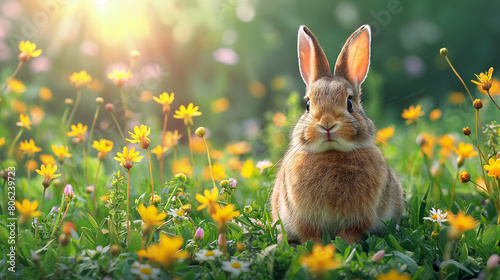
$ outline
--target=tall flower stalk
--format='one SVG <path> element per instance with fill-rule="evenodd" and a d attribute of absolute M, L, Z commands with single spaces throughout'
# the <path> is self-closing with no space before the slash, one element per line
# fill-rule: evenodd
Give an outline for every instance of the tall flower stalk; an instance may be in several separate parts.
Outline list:
<path fill-rule="evenodd" d="M 152 170 L 150 155 L 149 149 L 150 141 L 147 136 L 150 134 L 151 130 L 152 129 L 144 125 L 139 126 L 141 127 L 134 127 L 134 133 L 130 132 L 129 133 L 132 137 L 134 139 L 125 139 L 128 141 L 132 143 L 138 143 L 140 147 L 146 150 L 147 152 L 150 173 L 152 192 L 151 197 L 154 197 L 154 184 Z"/>
<path fill-rule="evenodd" d="M 108 153 L 113 147 L 113 142 L 109 140 L 104 139 L 100 139 L 100 141 L 94 141 L 92 147 L 96 149 L 98 152 L 98 157 L 99 161 L 94 181 L 94 190 L 92 196 L 95 213 L 96 218 L 97 216 L 98 209 L 97 207 L 96 196 L 97 184 L 97 180 L 101 165 L 102 165 L 102 161 L 106 158 Z"/>
<path fill-rule="evenodd" d="M 79 122 L 77 126 L 73 125 L 71 125 L 71 131 L 67 132 L 67 136 L 72 137 L 76 137 L 78 142 L 80 143 L 82 147 L 82 151 L 84 159 L 85 165 L 86 183 L 89 184 L 88 163 L 85 149 L 84 140 L 84 135 L 87 130 L 87 126 L 84 126 L 80 123 Z"/>
<path fill-rule="evenodd" d="M 57 165 L 53 165 L 49 164 L 46 166 L 42 164 L 40 168 L 35 171 L 40 175 L 43 176 L 42 186 L 44 187 L 40 204 L 40 206 L 39 210 L 41 211 L 46 191 L 48 187 L 50 187 L 52 179 L 59 177 L 62 174 L 54 174 L 57 170 Z M 39 219 L 38 217 L 35 229 L 34 246 L 36 250 L 37 236 L 39 224 Z"/>
<path fill-rule="evenodd" d="M 164 115 L 164 120 L 162 133 L 161 140 L 161 147 L 163 151 L 165 148 L 166 126 L 167 126 L 168 115 L 170 111 L 170 106 L 174 99 L 174 95 L 173 91 L 169 97 L 168 93 L 165 92 L 161 94 L 160 93 L 159 97 L 153 97 L 154 100 L 158 103 L 163 106 L 162 111 Z M 163 184 L 164 161 L 162 156 L 160 163 L 160 165 L 161 183 Z"/>
<path fill-rule="evenodd" d="M 139 156 L 139 151 L 135 152 L 133 147 L 130 148 L 130 150 L 125 146 L 122 153 L 118 152 L 116 157 L 113 158 L 119 162 L 120 162 L 120 165 L 127 169 L 128 176 L 127 187 L 127 215 L 126 219 L 127 225 L 127 235 L 126 246 L 128 250 L 130 235 L 130 230 L 129 209 L 129 203 L 130 199 L 129 195 L 130 191 L 130 170 L 133 166 L 135 162 L 140 162 L 143 156 Z"/>
<path fill-rule="evenodd" d="M 29 41 L 21 41 L 18 46 L 19 49 L 21 53 L 18 55 L 19 61 L 19 62 L 17 66 L 13 73 L 7 80 L 0 90 L 0 94 L 2 94 L 8 86 L 9 82 L 13 80 L 17 74 L 24 63 L 28 62 L 31 57 L 38 57 L 42 53 L 42 49 L 36 49 L 36 44 L 32 43 Z"/>
<path fill-rule="evenodd" d="M 72 122 L 77 109 L 81 100 L 82 91 L 82 87 L 89 84 L 92 80 L 91 76 L 87 74 L 88 73 L 84 70 L 79 72 L 75 72 L 69 77 L 70 83 L 74 85 L 77 90 L 77 97 L 71 112 L 68 119 L 66 123 L 66 127 L 65 131 L 68 131 Z"/>
<path fill-rule="evenodd" d="M 187 107 L 187 108 L 183 105 L 180 106 L 179 110 L 176 110 L 175 113 L 174 118 L 181 119 L 183 119 L 188 133 L 188 140 L 190 149 L 190 153 L 191 163 L 193 167 L 193 172 L 196 179 L 196 171 L 195 167 L 193 154 L 191 144 L 191 127 L 193 126 L 193 122 L 192 117 L 202 115 L 202 113 L 198 111 L 199 106 L 195 106 L 191 102 Z"/>

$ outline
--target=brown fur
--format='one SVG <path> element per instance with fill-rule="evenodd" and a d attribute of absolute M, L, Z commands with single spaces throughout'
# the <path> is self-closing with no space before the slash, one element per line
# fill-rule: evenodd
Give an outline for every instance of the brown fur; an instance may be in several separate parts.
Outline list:
<path fill-rule="evenodd" d="M 393 171 L 389 168 L 381 151 L 374 143 L 376 131 L 372 121 L 364 113 L 360 100 L 361 91 L 359 86 L 367 75 L 369 61 L 369 46 L 370 32 L 368 26 L 363 26 L 350 36 L 337 61 L 333 78 L 324 67 L 329 64 L 323 51 L 313 34 L 305 27 L 299 28 L 299 64 L 302 76 L 307 87 L 306 100 L 310 100 L 310 109 L 303 114 L 293 131 L 290 146 L 283 160 L 279 170 L 272 195 L 272 212 L 274 222 L 281 218 L 289 242 L 304 242 L 308 240 L 320 242 L 324 231 L 328 231 L 332 237 L 339 236 L 349 243 L 358 242 L 364 232 L 381 233 L 384 227 L 381 219 L 395 218 L 398 222 L 404 210 L 403 190 Z M 346 109 L 348 97 L 352 102 L 352 111 Z"/>

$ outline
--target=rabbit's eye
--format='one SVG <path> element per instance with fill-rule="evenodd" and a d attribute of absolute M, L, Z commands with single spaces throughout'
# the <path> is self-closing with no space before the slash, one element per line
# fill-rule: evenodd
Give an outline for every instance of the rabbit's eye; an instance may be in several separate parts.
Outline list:
<path fill-rule="evenodd" d="M 352 110 L 352 105 L 351 98 L 353 97 L 349 97 L 347 100 L 347 108 L 348 112 L 350 112 L 351 114 Z"/>
<path fill-rule="evenodd" d="M 312 101 L 308 100 L 306 106 L 306 111 L 308 111 L 309 113 L 310 108 L 310 104 L 311 102 Z"/>

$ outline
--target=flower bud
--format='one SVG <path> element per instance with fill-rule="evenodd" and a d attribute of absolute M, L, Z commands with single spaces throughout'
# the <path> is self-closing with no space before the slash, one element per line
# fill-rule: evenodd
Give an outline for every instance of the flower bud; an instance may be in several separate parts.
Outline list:
<path fill-rule="evenodd" d="M 191 212 L 191 204 L 187 204 L 183 205 L 180 209 L 180 212 L 181 210 L 184 214 L 185 212 L 185 215 L 189 215 Z"/>
<path fill-rule="evenodd" d="M 114 105 L 110 103 L 107 103 L 105 106 L 105 110 L 109 112 L 112 112 L 114 108 Z"/>
<path fill-rule="evenodd" d="M 92 194 L 94 191 L 94 186 L 92 185 L 88 186 L 86 188 L 86 193 L 88 194 Z"/>
<path fill-rule="evenodd" d="M 72 185 L 68 184 L 68 186 L 67 184 L 64 190 L 64 194 L 66 197 L 73 198 L 74 196 L 74 194 Z"/>
<path fill-rule="evenodd" d="M 465 158 L 463 157 L 465 156 L 460 155 L 457 159 L 456 161 L 457 167 L 462 167 L 464 163 Z"/>
<path fill-rule="evenodd" d="M 206 133 L 206 129 L 204 127 L 200 127 L 198 128 L 197 128 L 195 132 L 198 137 L 202 138 L 204 137 Z"/>
<path fill-rule="evenodd" d="M 440 54 L 441 56 L 445 56 L 449 53 L 448 52 L 447 48 L 441 48 L 440 50 Z"/>
<path fill-rule="evenodd" d="M 483 106 L 483 104 L 481 100 L 479 99 L 475 99 L 473 103 L 473 107 L 478 110 L 482 108 Z"/>
<path fill-rule="evenodd" d="M 74 103 L 74 101 L 70 98 L 66 98 L 65 100 L 65 104 L 69 107 L 73 105 Z"/>
<path fill-rule="evenodd" d="M 184 119 L 184 123 L 187 127 L 191 127 L 193 125 L 193 121 L 192 118 L 186 118 Z"/>
<path fill-rule="evenodd" d="M 380 250 L 374 254 L 371 259 L 372 261 L 376 263 L 380 263 L 380 261 L 384 258 L 385 254 L 385 251 L 384 250 Z"/>
<path fill-rule="evenodd" d="M 137 50 L 132 50 L 130 54 L 131 58 L 134 59 L 138 59 L 140 56 L 141 55 L 139 51 Z"/>
<path fill-rule="evenodd" d="M 153 195 L 155 196 L 151 196 L 150 199 L 150 203 L 157 205 L 157 204 L 161 203 L 161 197 L 158 195 Z"/>
<path fill-rule="evenodd" d="M 253 209 L 252 206 L 248 205 L 247 204 L 244 208 L 244 213 L 248 214 L 252 212 Z"/>
<path fill-rule="evenodd" d="M 103 103 L 103 101 L 104 101 L 102 97 L 97 97 L 96 99 L 96 103 L 99 105 Z"/>
<path fill-rule="evenodd" d="M 465 171 L 464 171 L 460 173 L 459 178 L 460 182 L 462 183 L 466 183 L 470 181 L 471 179 L 471 177 L 469 173 Z"/>
<path fill-rule="evenodd" d="M 20 61 L 24 63 L 28 61 L 30 59 L 30 55 L 26 54 L 28 53 L 23 52 L 19 54 L 18 57 Z"/>
<path fill-rule="evenodd" d="M 175 178 L 181 182 L 185 183 L 187 180 L 187 178 L 185 174 L 183 173 L 179 173 L 175 175 Z"/>
<path fill-rule="evenodd" d="M 110 252 L 112 256 L 116 256 L 120 254 L 121 252 L 121 248 L 120 246 L 115 244 L 116 245 L 112 245 L 110 249 Z"/>
<path fill-rule="evenodd" d="M 439 235 L 440 234 L 436 231 L 433 231 L 431 234 L 431 238 L 435 239 L 436 241 L 438 239 Z"/>
<path fill-rule="evenodd" d="M 499 255 L 495 254 L 492 254 L 487 261 L 487 266 L 486 264 L 487 270 L 491 272 L 493 270 L 498 266 L 499 262 Z"/>
<path fill-rule="evenodd" d="M 59 243 L 64 247 L 68 245 L 70 241 L 70 237 L 64 233 L 60 235 L 59 239 Z"/>
<path fill-rule="evenodd" d="M 471 134 L 471 130 L 470 127 L 464 127 L 462 131 L 464 135 L 468 136 L 469 135 Z"/>
<path fill-rule="evenodd" d="M 199 241 L 203 240 L 204 236 L 204 232 L 203 228 L 199 227 L 196 231 L 194 235 L 194 239 L 197 241 Z"/>
<path fill-rule="evenodd" d="M 236 242 L 236 246 L 237 252 L 241 253 L 242 252 L 245 250 L 244 245 L 243 243 L 238 242 L 237 244 Z"/>

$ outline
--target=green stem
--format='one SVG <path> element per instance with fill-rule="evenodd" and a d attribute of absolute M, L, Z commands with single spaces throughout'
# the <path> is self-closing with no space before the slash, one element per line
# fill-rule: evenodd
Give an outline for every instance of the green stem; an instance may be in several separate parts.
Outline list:
<path fill-rule="evenodd" d="M 54 236 L 59 220 L 61 216 L 61 211 L 64 205 L 65 197 L 64 193 L 61 198 L 61 203 L 59 208 L 58 215 L 54 224 L 53 229 L 51 233 L 51 236 Z"/>
<path fill-rule="evenodd" d="M 0 91 L 0 94 L 3 93 L 8 86 L 9 82 L 15 77 L 23 64 L 23 63 L 21 60 L 18 64 L 17 68 L 15 70 L 11 76 L 7 79 L 6 83 L 5 83 Z"/>
<path fill-rule="evenodd" d="M 213 173 L 212 168 L 211 159 L 208 145 L 206 140 L 204 136 L 202 138 L 204 142 L 206 147 L 208 160 L 209 164 L 209 168 L 211 176 L 212 181 L 213 183 L 213 187 L 216 188 L 216 184 L 215 182 Z"/>
<path fill-rule="evenodd" d="M 111 114 L 114 120 L 116 125 L 123 140 L 126 142 L 125 137 L 117 120 L 113 112 L 111 112 Z"/>
<path fill-rule="evenodd" d="M 128 170 L 128 175 L 127 192 L 127 215 L 126 219 L 127 225 L 127 233 L 126 248 L 128 252 L 129 241 L 130 237 L 130 229 L 129 212 L 129 201 L 130 183 L 130 169 L 126 169 Z"/>
<path fill-rule="evenodd" d="M 194 160 L 191 144 L 191 130 L 190 126 L 187 126 L 188 136 L 189 148 L 190 152 L 191 162 L 193 170 L 193 174 L 195 178 L 196 181 L 198 181 L 197 178 L 195 165 Z"/>
<path fill-rule="evenodd" d="M 124 109 L 124 115 L 125 125 L 127 128 L 128 123 L 128 119 L 127 112 L 128 111 L 126 98 L 123 89 L 123 87 L 120 87 L 120 94 L 122 101 L 122 102 Z"/>
<path fill-rule="evenodd" d="M 66 133 L 69 129 L 72 122 L 77 109 L 79 104 L 81 100 L 81 97 L 82 93 L 81 88 L 78 88 L 77 93 L 77 97 L 71 112 L 67 122 L 65 131 Z"/>
<path fill-rule="evenodd" d="M 100 106 L 102 104 L 97 104 L 97 106 L 93 121 L 91 128 L 90 135 L 89 134 L 87 149 L 90 150 L 90 147 L 92 139 L 94 129 L 96 122 L 96 121 L 98 117 Z"/>
<path fill-rule="evenodd" d="M 449 210 L 451 210 L 453 203 L 455 191 L 456 183 L 459 173 L 459 168 L 457 165 L 457 167 L 452 184 L 451 190 L 450 193 L 450 199 L 448 207 Z"/>
<path fill-rule="evenodd" d="M 37 220 L 35 228 L 34 247 L 36 251 L 37 237 L 38 229 L 40 217 L 38 217 Z M 45 186 L 44 188 L 40 204 L 39 210 L 40 210 L 41 212 L 43 203 L 46 190 Z"/>
<path fill-rule="evenodd" d="M 151 181 L 152 192 L 152 196 L 151 197 L 153 203 L 154 197 L 154 186 L 152 170 L 150 155 L 150 153 L 149 148 L 145 150 L 147 150 L 147 152 L 149 165 Z"/>
<path fill-rule="evenodd" d="M 65 130 L 65 125 L 67 121 L 68 116 L 70 107 L 68 106 L 66 106 L 62 117 L 59 130 L 60 134 L 65 140 L 66 135 Z"/>
<path fill-rule="evenodd" d="M 94 181 L 93 201 L 95 213 L 95 217 L 97 218 L 98 208 L 97 210 L 96 194 L 97 184 L 97 180 L 101 165 L 102 161 L 103 160 L 100 160 L 98 165 L 96 175 Z"/>
<path fill-rule="evenodd" d="M 86 181 L 87 186 L 89 182 L 89 178 L 88 167 L 87 158 L 85 150 L 84 144 L 82 141 L 81 145 L 82 143 L 82 150 L 84 158 L 85 164 Z"/>
<path fill-rule="evenodd" d="M 24 129 L 24 127 L 21 127 L 18 133 L 15 137 L 13 141 L 12 141 L 8 151 L 8 154 L 11 155 L 13 151 L 13 149 L 15 145 L 19 139 L 22 134 L 22 133 Z"/>
<path fill-rule="evenodd" d="M 500 108 L 498 104 L 496 103 L 492 97 L 489 92 L 489 88 L 487 91 L 488 95 L 497 108 L 500 110 Z"/>
<path fill-rule="evenodd" d="M 460 76 L 454 68 L 451 63 L 446 54 L 445 56 L 444 56 L 449 65 L 455 74 L 459 79 L 462 83 L 468 93 L 471 100 L 472 103 L 473 101 L 473 99 L 468 88 Z"/>
<path fill-rule="evenodd" d="M 71 203 L 71 200 L 68 204 L 64 214 L 60 223 L 55 233 L 56 234 L 59 230 L 61 227 L 67 213 Z"/>

